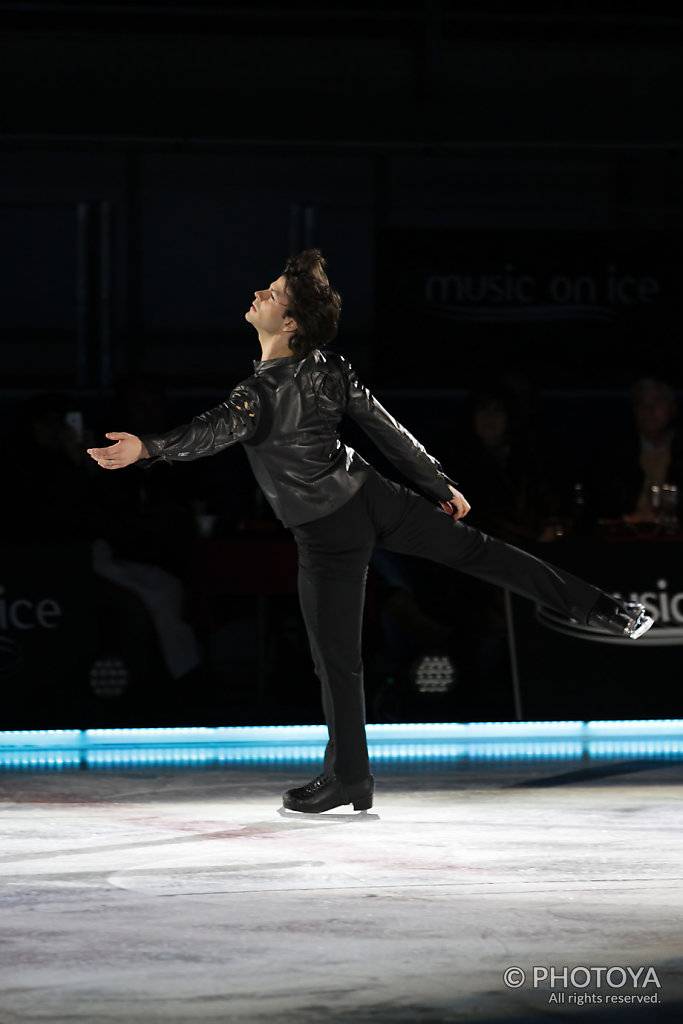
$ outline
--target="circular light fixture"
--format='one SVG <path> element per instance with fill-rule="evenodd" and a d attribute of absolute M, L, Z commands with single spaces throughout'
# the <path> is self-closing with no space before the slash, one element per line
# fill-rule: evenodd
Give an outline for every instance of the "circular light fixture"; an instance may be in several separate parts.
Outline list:
<path fill-rule="evenodd" d="M 451 656 L 446 653 L 426 653 L 418 658 L 410 668 L 410 678 L 414 688 L 421 694 L 443 694 L 451 691 L 455 684 L 457 673 L 456 666 Z"/>
<path fill-rule="evenodd" d="M 129 674 L 125 664 L 121 658 L 110 656 L 98 658 L 91 667 L 89 678 L 90 686 L 96 696 L 106 698 L 118 698 L 124 693 L 129 684 Z"/>

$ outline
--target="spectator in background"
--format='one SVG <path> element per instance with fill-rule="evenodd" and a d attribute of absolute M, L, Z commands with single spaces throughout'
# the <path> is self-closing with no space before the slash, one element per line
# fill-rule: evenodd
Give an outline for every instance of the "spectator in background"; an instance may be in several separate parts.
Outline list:
<path fill-rule="evenodd" d="M 107 538 L 116 557 L 153 564 L 181 577 L 185 575 L 186 542 L 194 535 L 195 523 L 193 504 L 195 489 L 187 478 L 188 474 L 178 473 L 170 466 L 165 473 L 124 474 L 114 487 L 107 475 L 99 481 L 110 512 L 110 520 Z M 111 409 L 106 415 L 116 422 L 135 422 L 140 431 L 161 431 L 167 427 L 166 394 L 161 379 L 147 374 L 135 374 L 123 378 L 118 382 Z"/>
<path fill-rule="evenodd" d="M 520 546 L 555 541 L 563 532 L 559 501 L 550 482 L 534 429 L 534 419 L 526 399 L 530 392 L 520 395 L 504 383 L 495 382 L 473 390 L 465 401 L 461 428 L 458 433 L 456 462 L 459 468 L 459 482 L 469 495 L 472 506 L 470 517 L 482 531 Z M 466 670 L 472 678 L 471 694 L 483 694 L 491 716 L 508 707 L 510 693 L 508 637 L 509 624 L 504 589 L 479 579 L 459 580 L 461 588 L 466 589 L 468 599 L 459 598 L 461 610 L 458 620 L 470 639 L 470 654 Z M 477 707 L 472 697 L 470 713 Z"/>
<path fill-rule="evenodd" d="M 3 472 L 3 499 L 0 505 L 0 519 L 5 537 L 20 542 L 94 539 L 102 533 L 106 510 L 99 498 L 98 483 L 83 454 L 83 446 L 91 435 L 80 437 L 69 418 L 75 404 L 67 395 L 58 393 L 41 393 L 26 399 L 18 409 L 15 421 L 1 445 Z"/>
<path fill-rule="evenodd" d="M 598 452 L 590 470 L 589 489 L 593 514 L 596 518 L 610 519 L 626 517 L 636 522 L 652 522 L 658 515 L 658 502 L 653 500 L 653 487 L 661 489 L 664 484 L 674 484 L 680 490 L 683 485 L 683 437 L 677 417 L 678 413 L 674 391 L 668 383 L 656 378 L 641 378 L 631 388 L 632 418 L 627 432 L 620 428 L 610 442 Z"/>
<path fill-rule="evenodd" d="M 463 427 L 458 436 L 457 459 L 462 484 L 471 496 L 472 509 L 471 518 L 480 529 L 513 543 L 554 541 L 557 536 L 559 500 L 552 490 L 528 418 L 519 414 L 515 400 L 505 388 L 494 385 L 473 391 L 466 402 Z"/>
<path fill-rule="evenodd" d="M 202 460 L 185 463 L 182 468 L 168 464 L 161 473 L 130 473 L 114 485 L 109 479 L 103 484 L 120 523 L 116 540 L 116 551 L 127 557 L 142 557 L 181 575 L 185 573 L 183 541 L 194 534 L 199 516 L 212 516 L 215 530 L 221 533 L 265 517 L 275 522 L 258 489 L 254 490 L 253 479 L 242 451 L 230 451 L 211 461 Z M 107 412 L 107 422 L 135 423 L 135 432 L 141 434 L 162 432 L 168 428 L 168 399 L 163 377 L 148 373 L 133 373 L 118 380 L 111 408 Z M 223 460 L 230 460 L 228 472 Z"/>
<path fill-rule="evenodd" d="M 156 474 L 122 474 L 120 485 L 115 488 L 107 476 L 99 481 L 106 494 L 110 518 L 106 540 L 100 540 L 94 547 L 95 571 L 115 584 L 137 593 L 154 621 L 166 665 L 173 679 L 189 678 L 198 670 L 201 658 L 193 628 L 185 619 L 186 607 L 185 583 L 187 543 L 195 534 L 195 518 L 192 500 L 194 489 L 168 466 L 168 471 Z M 118 421 L 136 423 L 141 431 L 163 430 L 167 425 L 166 389 L 160 377 L 142 373 L 126 376 L 118 382 L 110 415 Z"/>
<path fill-rule="evenodd" d="M 121 550 L 119 539 L 135 515 L 123 522 L 101 475 L 95 473 L 83 446 L 93 441 L 89 429 L 79 436 L 73 398 L 56 392 L 32 396 L 19 408 L 14 425 L 0 447 L 3 467 L 3 499 L 0 505 L 0 526 L 6 542 L 28 544 L 91 543 L 94 570 L 99 583 L 96 596 L 102 619 L 117 623 L 117 639 L 127 647 L 130 659 L 137 657 L 133 644 L 126 637 L 143 636 L 138 619 L 148 616 L 153 624 L 164 664 L 171 678 L 178 681 L 199 669 L 200 653 L 192 628 L 184 621 L 183 586 L 174 574 L 146 559 L 144 546 L 139 546 L 136 555 Z M 135 594 L 139 602 L 121 599 L 119 587 Z M 153 536 L 154 528 L 147 528 L 146 535 Z"/>

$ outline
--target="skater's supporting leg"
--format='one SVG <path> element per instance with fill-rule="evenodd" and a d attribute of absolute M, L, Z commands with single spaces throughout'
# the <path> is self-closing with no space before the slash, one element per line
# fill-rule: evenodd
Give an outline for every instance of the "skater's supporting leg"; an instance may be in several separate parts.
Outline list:
<path fill-rule="evenodd" d="M 323 768 L 345 783 L 355 783 L 370 776 L 366 739 L 361 636 L 366 576 L 373 540 L 373 531 L 361 500 L 357 496 L 335 513 L 294 530 L 299 549 L 299 590 L 301 606 L 317 674 L 321 682 L 323 706 L 330 738 Z"/>

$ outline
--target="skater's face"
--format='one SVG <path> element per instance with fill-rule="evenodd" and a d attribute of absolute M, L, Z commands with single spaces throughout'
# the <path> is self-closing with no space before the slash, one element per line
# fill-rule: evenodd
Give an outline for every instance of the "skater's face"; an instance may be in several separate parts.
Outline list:
<path fill-rule="evenodd" d="M 270 284 L 268 288 L 254 292 L 254 300 L 244 318 L 255 327 L 259 333 L 269 336 L 285 333 L 290 333 L 296 330 L 296 322 L 287 314 L 288 302 L 286 290 L 286 280 L 283 275 Z"/>

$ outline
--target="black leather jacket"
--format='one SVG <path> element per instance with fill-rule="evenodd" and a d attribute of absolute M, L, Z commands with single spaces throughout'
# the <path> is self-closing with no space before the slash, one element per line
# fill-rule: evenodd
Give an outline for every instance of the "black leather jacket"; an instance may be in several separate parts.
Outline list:
<path fill-rule="evenodd" d="M 337 353 L 316 350 L 303 360 L 295 356 L 255 362 L 253 375 L 236 387 L 225 402 L 166 433 L 141 437 L 152 459 L 190 460 L 216 453 L 240 441 L 245 447 L 255 477 L 279 519 L 289 528 L 320 518 L 338 509 L 358 491 L 367 476 L 369 466 L 354 450 L 340 442 L 339 425 L 345 412 L 357 422 L 394 466 L 422 492 L 437 501 L 450 499 L 449 480 L 436 460 L 382 406 L 358 380 L 350 364 Z"/>

